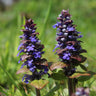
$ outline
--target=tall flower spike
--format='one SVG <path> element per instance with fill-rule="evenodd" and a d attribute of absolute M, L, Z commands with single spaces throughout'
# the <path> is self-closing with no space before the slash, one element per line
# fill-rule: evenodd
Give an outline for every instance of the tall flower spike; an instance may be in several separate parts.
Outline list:
<path fill-rule="evenodd" d="M 79 65 L 80 64 L 86 60 L 86 57 L 85 57 L 81 55 L 80 54 L 84 52 L 86 52 L 86 50 L 82 49 L 81 45 L 79 44 L 83 41 L 77 40 L 83 36 L 78 34 L 81 32 L 79 32 L 75 29 L 76 25 L 74 25 L 72 20 L 71 19 L 71 15 L 70 15 L 68 10 L 62 10 L 62 11 L 58 18 L 57 19 L 61 22 L 57 22 L 54 26 L 53 24 L 53 28 L 57 28 L 57 31 L 60 31 L 58 32 L 57 33 L 57 38 L 56 39 L 58 43 L 56 46 L 54 50 L 57 49 L 56 52 L 59 56 L 59 57 L 62 61 L 62 62 L 66 63 L 68 67 L 64 68 L 65 69 L 64 73 L 65 71 L 65 75 L 69 76 L 73 74 L 74 73 L 76 69 L 75 66 Z M 71 69 L 69 70 L 68 66 L 69 68 L 71 65 Z"/>
<path fill-rule="evenodd" d="M 43 53 L 44 55 L 43 47 L 44 49 L 44 44 L 43 46 L 37 36 L 37 35 L 40 33 L 36 32 L 36 28 L 35 25 L 37 24 L 34 24 L 32 19 L 28 19 L 30 20 L 26 20 L 26 24 L 23 26 L 26 28 L 21 30 L 24 34 L 19 37 L 23 40 L 21 40 L 21 44 L 19 45 L 18 50 L 20 50 L 20 53 L 19 51 L 18 55 L 22 53 L 24 54 L 20 56 L 19 64 L 21 60 L 23 63 L 21 67 L 22 69 L 24 65 L 25 66 L 29 69 L 30 72 L 31 70 L 32 74 L 32 75 L 27 74 L 26 73 L 22 79 L 22 81 L 23 79 L 25 83 L 29 83 L 29 80 L 32 81 L 36 79 L 38 80 L 41 79 L 42 75 L 47 74 L 48 74 L 48 68 L 47 66 L 49 65 L 43 63 L 47 61 L 47 60 L 43 58 L 44 59 L 41 59 L 42 55 Z"/>

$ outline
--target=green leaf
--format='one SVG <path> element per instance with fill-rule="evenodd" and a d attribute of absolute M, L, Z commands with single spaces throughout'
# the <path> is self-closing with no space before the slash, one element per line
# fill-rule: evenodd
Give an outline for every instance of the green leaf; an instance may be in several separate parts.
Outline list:
<path fill-rule="evenodd" d="M 67 65 L 61 62 L 57 62 L 55 63 L 50 66 L 50 70 L 52 71 L 59 68 L 63 68 L 67 66 Z"/>
<path fill-rule="evenodd" d="M 21 68 L 23 69 L 19 69 L 16 73 L 16 74 L 25 73 L 25 72 L 31 74 L 32 74 L 29 70 L 28 68 Z"/>
<path fill-rule="evenodd" d="M 33 81 L 29 84 L 40 90 L 41 89 L 45 87 L 49 82 L 48 80 L 35 80 Z"/>
<path fill-rule="evenodd" d="M 55 73 L 51 74 L 51 76 L 50 77 L 56 80 L 62 80 L 66 79 L 66 77 L 62 71 L 61 69 L 58 73 Z"/>
<path fill-rule="evenodd" d="M 83 82 L 88 80 L 93 76 L 80 76 L 79 78 L 78 76 L 78 81 Z"/>
<path fill-rule="evenodd" d="M 91 74 L 87 73 L 83 72 L 85 73 L 76 73 L 69 77 L 70 78 L 77 78 L 81 76 L 91 76 L 89 75 Z"/>
<path fill-rule="evenodd" d="M 77 78 L 78 80 L 78 81 L 82 82 L 90 79 L 90 77 L 91 79 L 93 75 L 94 77 L 96 73 L 95 73 L 91 71 L 86 71 L 88 72 L 80 72 L 76 73 L 69 77 L 70 78 Z"/>
<path fill-rule="evenodd" d="M 84 65 L 80 64 L 80 66 L 84 71 L 88 71 L 88 70 Z"/>
<path fill-rule="evenodd" d="M 58 90 L 60 87 L 59 83 L 58 85 L 57 83 L 56 86 L 49 91 L 45 96 L 55 96 L 55 93 L 54 92 Z"/>

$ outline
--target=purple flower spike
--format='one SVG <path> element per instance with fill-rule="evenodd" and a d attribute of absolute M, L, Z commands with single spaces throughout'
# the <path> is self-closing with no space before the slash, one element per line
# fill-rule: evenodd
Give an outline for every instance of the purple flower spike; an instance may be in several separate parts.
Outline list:
<path fill-rule="evenodd" d="M 32 75 L 25 74 L 22 79 L 22 81 L 23 81 L 27 84 L 30 82 L 28 81 L 32 81 L 37 79 L 37 80 L 41 79 L 42 75 L 47 74 L 48 74 L 48 70 L 47 65 L 43 65 L 44 66 L 43 70 L 39 68 L 43 68 L 42 67 L 42 62 L 45 62 L 43 61 L 47 59 L 42 58 L 44 59 L 41 58 L 44 53 L 43 49 L 44 47 L 41 43 L 38 37 L 37 36 L 38 32 L 37 34 L 36 29 L 35 25 L 37 25 L 33 23 L 33 20 L 29 19 L 30 20 L 26 20 L 26 22 L 24 26 L 25 28 L 21 30 L 23 33 L 24 34 L 19 37 L 23 40 L 21 40 L 21 44 L 19 45 L 18 50 L 20 50 L 18 54 L 17 53 L 18 57 L 21 52 L 24 54 L 21 56 L 20 55 L 20 60 L 18 62 L 19 64 L 21 60 L 23 63 L 21 66 L 22 69 L 26 64 L 27 69 L 31 72 L 32 72 Z"/>
<path fill-rule="evenodd" d="M 73 24 L 73 20 L 71 20 L 71 15 L 70 15 L 68 10 L 62 10 L 62 11 L 58 18 L 57 19 L 61 22 L 56 22 L 58 23 L 54 25 L 53 28 L 57 28 L 57 32 L 58 31 L 56 34 L 58 35 L 56 37 L 57 43 L 56 47 L 55 46 L 54 51 L 56 49 L 56 51 L 56 52 L 61 60 L 62 62 L 66 63 L 67 67 L 66 66 L 65 72 L 67 76 L 71 75 L 76 71 L 72 70 L 77 66 L 78 63 L 78 65 L 86 60 L 86 57 L 85 57 L 80 54 L 87 51 L 85 50 L 84 52 L 84 48 L 83 50 L 80 44 L 81 44 L 81 41 L 77 39 L 82 38 L 82 35 L 77 35 L 81 33 L 82 32 L 78 32 L 75 27 L 77 26 Z M 70 72 L 69 73 L 68 69 L 71 64 L 72 68 Z M 57 50 L 56 48 L 57 48 L 58 48 Z"/>

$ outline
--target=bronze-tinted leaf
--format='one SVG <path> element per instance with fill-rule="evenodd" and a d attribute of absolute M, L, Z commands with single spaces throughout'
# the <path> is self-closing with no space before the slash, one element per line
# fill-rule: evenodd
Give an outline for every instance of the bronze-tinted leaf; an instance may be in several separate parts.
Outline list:
<path fill-rule="evenodd" d="M 50 66 L 50 70 L 52 71 L 59 68 L 63 68 L 67 66 L 67 65 L 61 62 L 57 62 L 55 63 Z"/>
<path fill-rule="evenodd" d="M 27 42 L 30 42 L 30 40 L 21 40 L 21 44 L 22 42 L 23 44 Z"/>
<path fill-rule="evenodd" d="M 85 61 L 86 59 L 87 58 L 81 55 L 76 55 L 78 56 L 71 56 L 71 58 L 76 60 L 80 62 L 81 63 Z"/>
<path fill-rule="evenodd" d="M 30 69 L 27 68 L 21 68 L 23 69 L 19 69 L 16 73 L 16 74 L 25 73 L 25 72 L 33 74 L 28 70 Z"/>
<path fill-rule="evenodd" d="M 22 61 L 23 61 L 27 58 L 31 56 L 32 55 L 30 55 L 25 54 L 21 56 Z"/>
<path fill-rule="evenodd" d="M 48 80 L 35 80 L 33 81 L 29 84 L 40 90 L 41 89 L 45 87 L 49 82 Z"/>
<path fill-rule="evenodd" d="M 81 73 L 83 74 L 79 73 L 76 73 L 69 77 L 70 78 L 77 78 L 81 76 L 90 76 L 92 74 L 86 73 Z"/>
<path fill-rule="evenodd" d="M 31 23 L 30 28 L 34 28 L 32 27 L 36 26 L 36 24 L 32 24 Z"/>
<path fill-rule="evenodd" d="M 59 49 L 55 52 L 58 54 L 61 54 L 62 52 L 68 50 L 66 48 L 64 49 Z"/>
<path fill-rule="evenodd" d="M 62 18 L 61 17 L 57 17 L 58 20 L 62 20 Z"/>
<path fill-rule="evenodd" d="M 70 44 L 75 45 L 76 43 L 76 41 L 69 41 L 67 42 L 66 43 L 66 44 Z"/>
<path fill-rule="evenodd" d="M 24 29 L 19 30 L 26 33 L 27 31 L 29 33 L 31 31 Z"/>
<path fill-rule="evenodd" d="M 35 35 L 38 34 L 39 36 L 39 33 L 37 31 L 36 33 L 32 33 L 31 35 Z"/>
<path fill-rule="evenodd" d="M 64 24 L 71 23 L 72 23 L 72 20 L 66 20 L 64 23 Z"/>

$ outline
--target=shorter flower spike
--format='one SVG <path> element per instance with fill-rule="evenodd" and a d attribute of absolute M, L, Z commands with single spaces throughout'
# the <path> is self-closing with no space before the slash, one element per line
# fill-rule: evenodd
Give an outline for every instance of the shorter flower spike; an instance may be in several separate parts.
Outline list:
<path fill-rule="evenodd" d="M 36 32 L 36 23 L 35 25 L 32 19 L 28 19 L 30 20 L 26 20 L 26 22 L 24 26 L 26 28 L 21 30 L 23 33 L 24 34 L 19 37 L 23 40 L 21 40 L 21 44 L 19 45 L 18 50 L 20 50 L 20 51 L 17 56 L 19 56 L 20 53 L 20 60 L 18 62 L 19 64 L 21 60 L 23 63 L 21 67 L 22 69 L 25 65 L 29 70 L 30 71 L 33 73 L 31 75 L 27 74 L 24 75 L 22 79 L 25 83 L 29 83 L 29 81 L 32 81 L 37 79 L 37 80 L 41 79 L 42 75 L 47 74 L 48 74 L 48 69 L 47 65 L 43 65 L 42 63 L 43 61 L 43 63 L 47 60 L 43 58 L 44 59 L 41 59 L 42 55 L 43 53 L 44 55 L 43 47 L 44 49 L 44 44 L 43 46 L 37 36 L 39 33 Z M 21 55 L 22 54 L 24 55 Z"/>

